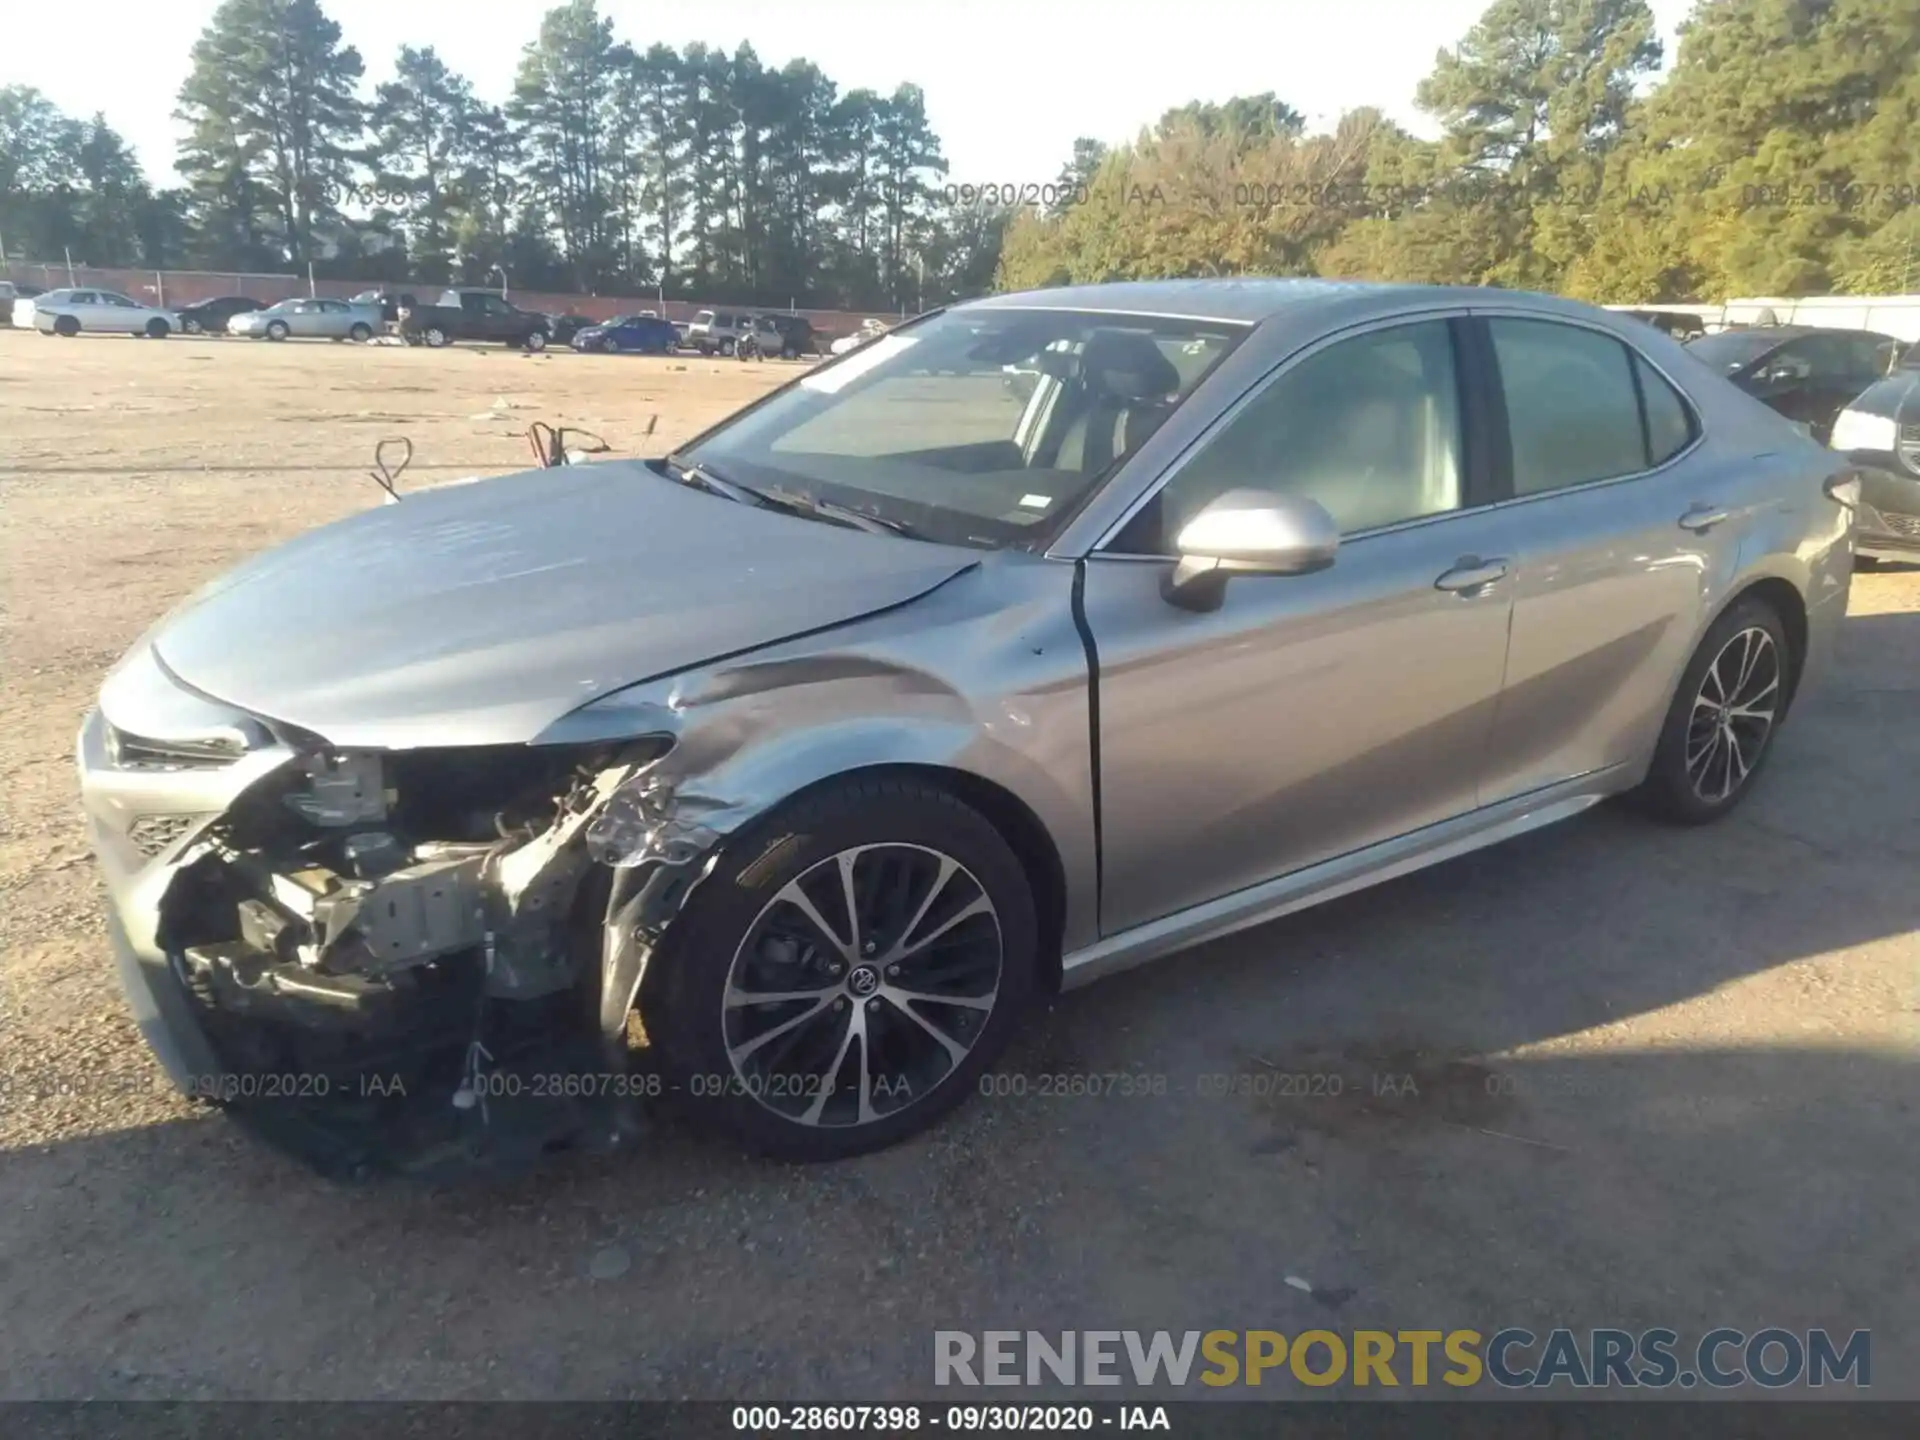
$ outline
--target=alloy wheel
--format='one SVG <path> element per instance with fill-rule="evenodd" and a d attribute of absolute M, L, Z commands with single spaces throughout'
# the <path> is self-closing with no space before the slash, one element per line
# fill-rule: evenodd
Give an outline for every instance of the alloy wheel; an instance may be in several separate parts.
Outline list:
<path fill-rule="evenodd" d="M 1780 653 L 1770 633 L 1758 626 L 1748 626 L 1731 636 L 1706 670 L 1694 702 L 1686 741 L 1685 766 L 1689 784 L 1701 800 L 1718 806 L 1738 792 L 1758 763 L 1771 737 L 1782 696 Z"/>
<path fill-rule="evenodd" d="M 980 881 L 956 859 L 926 846 L 892 843 L 847 848 L 808 868 L 768 900 L 735 950 L 723 999 L 723 1038 L 735 1088 L 792 1123 L 845 1128 L 881 1120 L 924 1098 L 961 1065 L 983 1034 L 1000 993 L 1004 948 L 999 916 Z"/>

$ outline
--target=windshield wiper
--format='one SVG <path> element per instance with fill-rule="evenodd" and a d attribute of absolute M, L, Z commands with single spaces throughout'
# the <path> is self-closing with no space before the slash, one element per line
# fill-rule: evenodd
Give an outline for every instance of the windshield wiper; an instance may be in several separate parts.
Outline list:
<path fill-rule="evenodd" d="M 672 457 L 668 457 L 666 464 L 679 473 L 674 477 L 680 482 L 740 503 L 760 503 L 757 492 L 720 474 L 704 461 L 688 465 Z"/>
<path fill-rule="evenodd" d="M 904 522 L 883 518 L 805 493 L 769 488 L 752 492 L 765 503 L 796 513 L 815 516 L 837 522 L 872 533 L 889 534 L 918 539 L 915 531 Z"/>
<path fill-rule="evenodd" d="M 871 533 L 889 534 L 910 538 L 920 538 L 912 528 L 903 522 L 885 519 L 802 492 L 751 486 L 730 478 L 715 469 L 710 462 L 698 461 L 689 465 L 669 457 L 668 463 L 679 471 L 680 482 L 694 485 L 729 499 L 849 526 Z"/>

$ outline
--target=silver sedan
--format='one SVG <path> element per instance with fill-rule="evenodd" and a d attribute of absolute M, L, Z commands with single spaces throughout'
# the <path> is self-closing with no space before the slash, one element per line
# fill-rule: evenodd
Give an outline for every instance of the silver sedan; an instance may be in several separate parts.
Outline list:
<path fill-rule="evenodd" d="M 322 298 L 288 299 L 264 309 L 233 315 L 226 326 L 231 335 L 280 341 L 290 338 L 320 338 L 366 342 L 382 328 L 382 316 L 379 304 Z"/>
<path fill-rule="evenodd" d="M 617 1136 L 633 1100 L 669 1092 L 766 1153 L 839 1157 L 901 1140 L 962 1100 L 1039 997 L 1564 819 L 1615 795 L 1683 826 L 1720 819 L 1753 790 L 1791 706 L 1830 652 L 1848 597 L 1858 476 L 1837 456 L 1641 323 L 1561 299 L 1479 290 L 1254 280 L 1131 284 L 993 297 L 923 317 L 805 375 L 666 457 L 545 470 L 417 493 L 308 534 L 211 585 L 151 631 L 111 674 L 78 739 L 82 790 L 123 982 L 146 1035 L 180 1084 L 221 1076 L 218 1097 L 329 1163 L 375 1166 L 400 1153 L 510 1154 L 563 1138 Z"/>

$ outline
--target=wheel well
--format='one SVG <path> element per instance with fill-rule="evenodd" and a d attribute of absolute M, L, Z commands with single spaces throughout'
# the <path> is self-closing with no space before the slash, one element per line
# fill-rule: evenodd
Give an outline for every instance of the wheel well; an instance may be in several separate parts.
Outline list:
<path fill-rule="evenodd" d="M 1765 602 L 1779 618 L 1790 642 L 1792 663 L 1790 685 L 1796 690 L 1806 660 L 1808 640 L 1808 619 L 1804 600 L 1798 589 L 1787 580 L 1771 577 L 1754 582 L 1738 593 L 1729 604 L 1729 608 L 1743 599 L 1752 598 Z"/>
<path fill-rule="evenodd" d="M 912 779 L 945 791 L 980 813 L 1000 833 L 1027 874 L 1033 895 L 1040 938 L 1041 985 L 1049 992 L 1058 992 L 1066 909 L 1066 881 L 1063 861 L 1046 827 L 1028 805 L 1006 787 L 971 773 L 936 765 L 899 763 L 873 766 L 838 773 L 799 793 L 854 777 L 889 775 Z"/>

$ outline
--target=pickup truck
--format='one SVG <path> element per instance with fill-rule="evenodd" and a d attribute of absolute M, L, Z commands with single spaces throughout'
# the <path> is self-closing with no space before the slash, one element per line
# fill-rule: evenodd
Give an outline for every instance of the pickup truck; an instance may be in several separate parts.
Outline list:
<path fill-rule="evenodd" d="M 445 290 L 434 305 L 405 305 L 397 310 L 399 334 L 409 343 L 438 348 L 457 340 L 496 342 L 520 347 L 534 353 L 545 349 L 552 336 L 552 322 L 546 315 L 513 307 L 498 293 L 482 289 L 458 288 Z"/>

